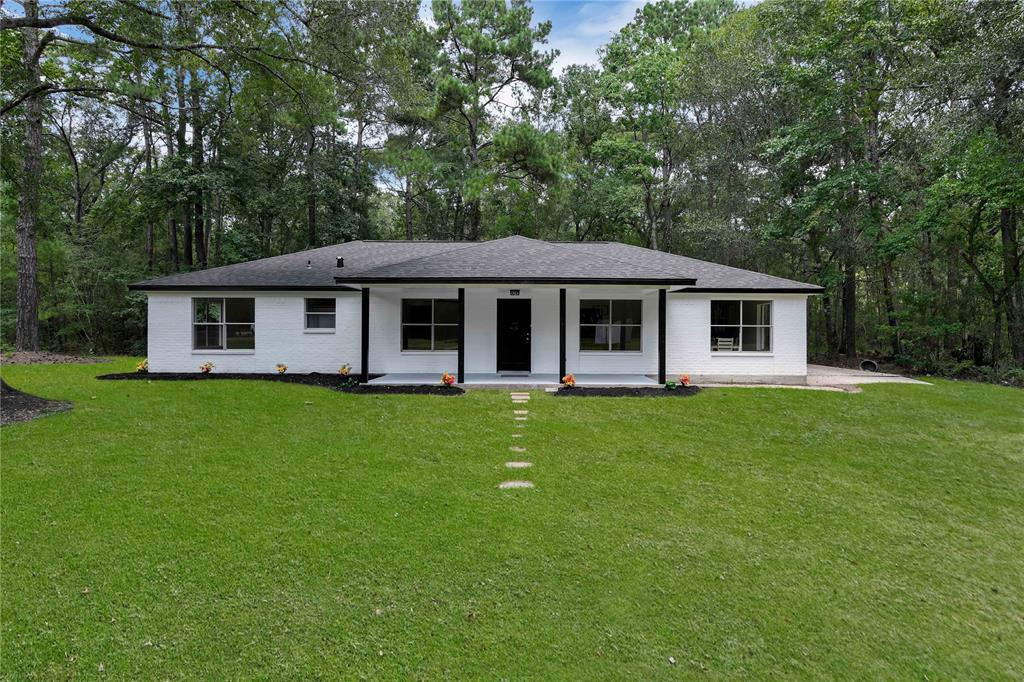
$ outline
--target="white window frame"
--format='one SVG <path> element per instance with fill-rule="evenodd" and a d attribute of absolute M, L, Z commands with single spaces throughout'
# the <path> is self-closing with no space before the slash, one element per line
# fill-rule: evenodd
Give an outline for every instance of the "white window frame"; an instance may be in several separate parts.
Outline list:
<path fill-rule="evenodd" d="M 709 300 L 709 346 L 711 354 L 724 356 L 747 355 L 768 356 L 774 354 L 774 321 L 775 317 L 774 300 L 770 299 L 752 299 L 721 298 Z M 769 334 L 769 350 L 758 350 L 748 351 L 742 350 L 743 338 L 743 329 L 767 329 Z M 713 313 L 711 309 L 715 303 L 738 303 L 740 314 L 739 324 L 714 324 L 713 319 Z M 734 350 L 715 350 L 713 328 L 723 328 L 738 329 L 738 337 L 739 341 L 738 348 Z M 770 324 L 746 324 L 743 319 L 744 303 L 768 304 Z"/>
<path fill-rule="evenodd" d="M 436 349 L 436 327 L 459 327 L 458 323 L 436 323 L 435 318 L 435 305 L 437 301 L 458 302 L 458 299 L 439 297 L 424 297 L 403 297 L 400 301 L 399 318 L 400 316 L 399 346 L 400 352 L 412 354 L 421 353 L 457 353 L 458 349 Z M 403 348 L 404 336 L 404 330 L 406 326 L 413 327 L 430 327 L 431 349 L 407 349 Z M 431 323 L 408 323 L 404 321 L 404 310 L 406 301 L 431 301 Z"/>
<path fill-rule="evenodd" d="M 303 299 L 303 327 L 305 333 L 316 334 L 333 334 L 336 332 L 337 320 L 337 298 L 333 297 L 307 297 Z M 334 302 L 334 312 L 309 312 L 308 308 L 310 300 L 330 300 Z M 329 327 L 308 327 L 309 315 L 314 315 L 322 317 L 330 317 L 333 324 Z"/>
<path fill-rule="evenodd" d="M 256 298 L 243 296 L 196 296 L 191 298 L 191 311 L 190 329 L 192 354 L 196 355 L 209 354 L 254 354 L 256 345 L 255 336 L 255 330 L 256 326 L 255 317 Z M 253 331 L 253 349 L 228 349 L 226 345 L 227 341 L 226 328 L 229 324 L 240 325 L 246 325 L 251 324 Z M 227 312 L 226 300 L 253 300 L 253 323 L 231 323 L 226 320 Z M 207 300 L 220 301 L 223 320 L 215 323 L 205 322 L 196 322 L 196 307 L 199 300 Z M 195 329 L 198 326 L 210 327 L 215 326 L 220 328 L 220 348 L 196 348 Z"/>
<path fill-rule="evenodd" d="M 642 298 L 590 298 L 579 298 L 579 305 L 577 323 L 577 345 L 579 353 L 586 353 L 603 354 L 607 353 L 642 354 L 644 349 L 643 330 L 644 302 Z M 611 331 L 613 327 L 637 327 L 639 330 L 640 348 L 636 350 L 616 349 L 611 349 L 612 336 Z M 624 301 L 640 303 L 640 321 L 635 324 L 616 324 L 612 322 L 612 308 L 615 301 Z M 582 308 L 584 301 L 606 301 L 609 305 L 609 323 L 592 324 L 579 321 L 582 317 Z M 584 327 L 606 327 L 608 331 L 608 347 L 604 349 L 582 349 L 583 337 L 579 332 Z"/>

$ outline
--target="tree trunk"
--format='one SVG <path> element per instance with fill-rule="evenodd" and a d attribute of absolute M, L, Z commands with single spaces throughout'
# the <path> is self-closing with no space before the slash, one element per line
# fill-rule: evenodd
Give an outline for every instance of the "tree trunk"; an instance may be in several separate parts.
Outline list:
<path fill-rule="evenodd" d="M 894 357 L 900 356 L 902 352 L 895 301 L 893 279 L 893 270 L 892 263 L 887 260 L 883 263 L 882 271 L 883 299 L 887 321 L 889 328 L 891 347 L 891 351 Z"/>
<path fill-rule="evenodd" d="M 187 166 L 186 147 L 186 112 L 185 71 L 183 66 L 178 66 L 176 74 L 176 85 L 178 110 L 177 127 L 177 139 L 178 153 Z M 191 267 L 193 263 L 191 217 L 192 210 L 188 193 L 187 192 L 179 208 L 182 219 L 184 241 L 183 246 L 183 252 L 185 265 Z"/>
<path fill-rule="evenodd" d="M 153 143 L 152 132 L 148 115 L 143 115 L 142 120 L 144 151 L 144 163 L 147 176 L 153 171 Z M 154 267 L 154 236 L 155 228 L 151 214 L 147 212 L 145 229 L 146 231 L 145 237 L 147 261 L 147 271 L 152 271 Z M 148 109 L 141 100 L 137 100 L 136 105 L 143 109 L 145 114 L 148 114 Z"/>
<path fill-rule="evenodd" d="M 18 218 L 16 224 L 17 288 L 16 349 L 20 351 L 39 351 L 38 291 L 36 240 L 39 200 L 38 188 L 42 177 L 42 100 L 40 94 L 34 94 L 25 100 L 25 132 Z M 28 77 L 27 87 L 34 88 L 41 83 L 42 72 L 36 52 L 39 46 L 39 30 L 26 27 L 23 31 L 23 57 Z M 26 17 L 35 18 L 38 13 L 37 0 L 25 0 L 23 7 Z"/>
<path fill-rule="evenodd" d="M 203 141 L 204 129 L 200 103 L 199 80 L 194 69 L 190 73 L 191 114 L 192 128 L 192 165 L 196 179 L 201 175 L 204 160 Z M 194 245 L 198 267 L 205 269 L 209 263 L 206 249 L 207 241 L 205 233 L 204 212 L 204 194 L 201 189 L 195 193 L 194 202 Z"/>
<path fill-rule="evenodd" d="M 404 180 L 404 190 L 403 194 L 404 206 L 405 234 L 407 240 L 413 240 L 413 212 L 412 189 L 412 180 L 411 175 L 407 175 Z"/>
<path fill-rule="evenodd" d="M 842 303 L 843 331 L 841 352 L 851 358 L 856 357 L 856 301 L 857 295 L 856 268 L 851 261 L 845 267 L 842 289 Z"/>
<path fill-rule="evenodd" d="M 318 243 L 317 238 L 317 202 L 316 183 L 314 163 L 314 154 L 316 142 L 315 130 L 311 126 L 307 131 L 307 145 L 304 161 L 307 187 L 306 204 L 307 238 L 307 248 L 315 248 Z"/>
<path fill-rule="evenodd" d="M 1002 250 L 1004 285 L 1006 292 L 1006 312 L 1011 352 L 1015 365 L 1024 366 L 1024 296 L 1020 270 L 1020 259 L 1017 232 L 1016 212 L 1014 208 L 1001 208 L 1000 213 L 1000 227 Z"/>

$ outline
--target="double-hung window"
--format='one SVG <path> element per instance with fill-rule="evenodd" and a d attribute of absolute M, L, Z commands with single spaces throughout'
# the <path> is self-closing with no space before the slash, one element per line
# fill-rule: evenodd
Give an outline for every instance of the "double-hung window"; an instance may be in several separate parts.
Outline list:
<path fill-rule="evenodd" d="M 711 305 L 711 352 L 770 352 L 772 332 L 772 302 L 756 300 L 712 300 Z"/>
<path fill-rule="evenodd" d="M 401 350 L 406 351 L 454 351 L 458 349 L 459 312 L 457 299 L 403 299 L 401 315 Z"/>
<path fill-rule="evenodd" d="M 315 331 L 334 331 L 336 324 L 336 299 L 332 298 L 305 298 L 305 329 Z"/>
<path fill-rule="evenodd" d="M 193 350 L 253 350 L 255 346 L 255 307 L 254 298 L 193 298 Z"/>
<path fill-rule="evenodd" d="M 594 299 L 582 299 L 580 303 L 580 317 L 579 334 L 581 351 L 641 351 L 642 307 L 642 300 Z"/>

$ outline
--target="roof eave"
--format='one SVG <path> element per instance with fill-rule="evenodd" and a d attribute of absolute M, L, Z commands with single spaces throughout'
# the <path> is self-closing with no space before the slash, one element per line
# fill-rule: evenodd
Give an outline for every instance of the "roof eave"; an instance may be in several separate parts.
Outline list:
<path fill-rule="evenodd" d="M 669 292 L 674 294 L 691 293 L 735 293 L 768 294 L 779 293 L 816 295 L 824 292 L 824 287 L 808 286 L 802 287 L 689 287 Z"/>
<path fill-rule="evenodd" d="M 292 285 L 270 284 L 261 285 L 245 284 L 232 285 L 228 284 L 151 284 L 144 282 L 128 284 L 128 289 L 134 291 L 269 291 L 329 291 L 352 292 L 359 290 L 350 286 L 337 284 L 331 285 Z"/>
<path fill-rule="evenodd" d="M 489 277 L 435 278 L 412 277 L 353 277 L 349 278 L 335 278 L 337 283 L 366 284 L 430 284 L 434 285 L 457 284 L 557 284 L 634 285 L 661 286 L 687 286 L 695 284 L 697 280 L 690 278 L 574 278 L 516 277 L 502 278 Z"/>

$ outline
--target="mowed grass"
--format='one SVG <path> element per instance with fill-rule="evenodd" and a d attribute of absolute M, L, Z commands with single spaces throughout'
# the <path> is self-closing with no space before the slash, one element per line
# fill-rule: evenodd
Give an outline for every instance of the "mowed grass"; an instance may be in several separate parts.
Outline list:
<path fill-rule="evenodd" d="M 318 388 L 253 381 L 191 382 L 105 382 L 93 375 L 133 369 L 134 361 L 125 358 L 103 366 L 4 366 L 4 378 L 21 391 L 74 402 L 74 411 L 3 428 L 0 466 L 2 641 L 0 672 L 5 679 L 144 679 L 523 678 L 552 679 L 767 678 L 1010 678 L 1024 676 L 1024 392 L 965 383 L 867 386 L 862 394 L 763 389 L 713 389 L 687 399 L 563 399 L 533 391 L 525 429 L 515 429 L 508 392 L 474 391 L 462 397 L 345 395 Z M 498 482 L 527 477 L 536 489 L 498 491 Z M 526 458 L 533 469 L 509 472 L 503 462 Z"/>

